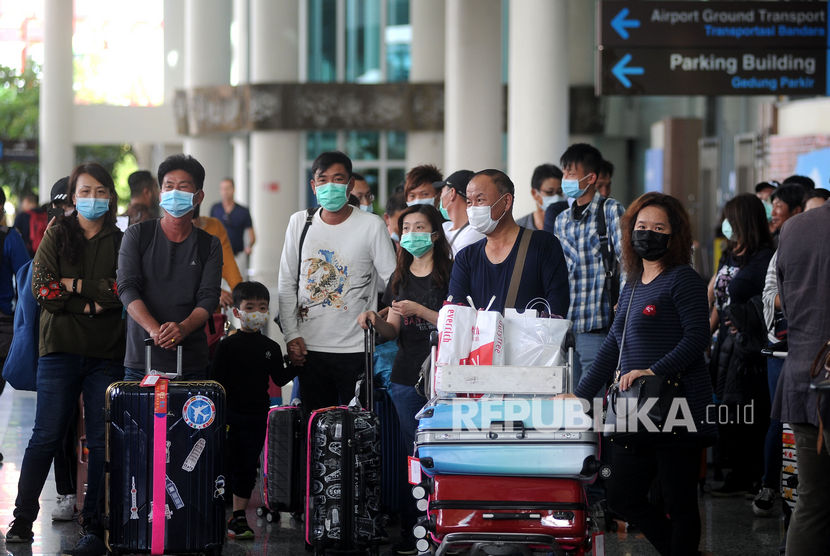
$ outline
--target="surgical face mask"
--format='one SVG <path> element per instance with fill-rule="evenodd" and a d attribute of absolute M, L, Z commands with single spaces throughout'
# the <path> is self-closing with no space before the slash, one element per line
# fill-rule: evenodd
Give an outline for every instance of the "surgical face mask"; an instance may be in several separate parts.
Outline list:
<path fill-rule="evenodd" d="M 258 331 L 266 325 L 269 316 L 269 312 L 263 312 L 253 311 L 247 312 L 239 310 L 240 320 L 243 328 L 252 331 Z"/>
<path fill-rule="evenodd" d="M 632 233 L 632 246 L 635 252 L 642 258 L 648 261 L 654 261 L 658 260 L 664 256 L 668 250 L 668 243 L 671 236 L 668 234 L 658 232 L 651 230 L 634 230 Z"/>
<path fill-rule="evenodd" d="M 443 203 L 443 199 L 441 199 L 439 203 L 439 211 L 442 216 L 445 220 L 450 220 L 450 218 L 449 214 L 447 210 L 444 206 Z"/>
<path fill-rule="evenodd" d="M 566 200 L 562 196 L 555 194 L 550 196 L 542 196 L 542 202 L 541 207 L 544 212 L 549 207 L 555 203 L 560 202 Z"/>
<path fill-rule="evenodd" d="M 434 205 L 434 198 L 423 198 L 421 199 L 416 199 L 411 201 L 407 201 L 407 206 L 409 207 L 417 205 Z"/>
<path fill-rule="evenodd" d="M 394 233 L 390 234 L 390 237 L 394 242 L 399 243 L 400 243 L 400 237 L 397 233 Z"/>
<path fill-rule="evenodd" d="M 592 174 L 589 174 L 578 180 L 576 179 L 562 179 L 562 188 L 563 192 L 566 196 L 571 198 L 576 199 L 580 197 L 584 194 L 587 189 L 587 186 L 584 190 L 579 188 L 579 183 L 586 178 Z"/>
<path fill-rule="evenodd" d="M 724 219 L 721 226 L 721 230 L 723 234 L 727 240 L 731 240 L 733 236 L 733 230 L 731 225 L 727 219 Z"/>
<path fill-rule="evenodd" d="M 471 227 L 480 233 L 487 235 L 494 231 L 499 222 L 506 212 L 503 212 L 499 219 L 495 220 L 491 217 L 491 210 L 504 196 L 503 194 L 493 205 L 487 206 L 471 206 L 467 207 L 468 220 Z"/>
<path fill-rule="evenodd" d="M 330 212 L 337 212 L 346 205 L 348 198 L 346 193 L 347 189 L 347 184 L 331 183 L 331 182 L 316 187 L 316 195 L 319 205 L 324 209 Z"/>
<path fill-rule="evenodd" d="M 371 205 L 361 205 L 363 204 L 359 205 L 360 210 L 361 210 L 365 212 L 372 212 L 373 206 Z"/>
<path fill-rule="evenodd" d="M 76 198 L 76 208 L 79 214 L 88 220 L 93 221 L 97 220 L 109 211 L 109 199 L 97 198 Z"/>
<path fill-rule="evenodd" d="M 409 232 L 403 234 L 400 241 L 400 246 L 410 253 L 415 257 L 421 257 L 433 247 L 432 234 L 428 232 Z"/>
<path fill-rule="evenodd" d="M 763 203 L 765 209 L 766 217 L 768 222 L 771 222 L 772 220 L 773 203 L 767 200 L 761 202 Z"/>
<path fill-rule="evenodd" d="M 161 193 L 160 207 L 173 217 L 179 218 L 193 210 L 194 206 L 193 201 L 194 193 L 187 192 L 174 189 Z"/>

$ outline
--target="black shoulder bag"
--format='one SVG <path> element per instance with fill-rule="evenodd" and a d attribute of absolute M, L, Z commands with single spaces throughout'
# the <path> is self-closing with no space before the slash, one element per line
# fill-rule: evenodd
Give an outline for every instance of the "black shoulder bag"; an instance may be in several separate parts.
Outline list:
<path fill-rule="evenodd" d="M 607 199 L 601 199 L 598 205 L 597 217 L 597 231 L 600 243 L 600 251 L 603 263 L 605 274 L 605 285 L 604 289 L 608 296 L 611 318 L 612 323 L 615 317 L 615 308 L 619 299 L 620 289 L 620 277 L 619 268 L 613 250 L 609 244 L 609 237 L 604 208 L 606 203 Z"/>
<path fill-rule="evenodd" d="M 605 423 L 612 425 L 616 428 L 625 428 L 625 432 L 610 432 L 614 438 L 639 436 L 649 432 L 642 423 L 631 423 L 630 418 L 648 403 L 649 405 L 646 416 L 661 432 L 669 415 L 673 399 L 683 395 L 683 388 L 679 374 L 669 378 L 658 375 L 648 375 L 637 377 L 626 391 L 620 390 L 621 363 L 628 317 L 630 312 L 636 286 L 636 282 L 633 287 L 626 312 L 622 335 L 620 341 L 619 354 L 614 382 L 609 388 L 606 396 L 607 406 Z M 635 427 L 634 431 L 629 431 L 628 427 Z"/>

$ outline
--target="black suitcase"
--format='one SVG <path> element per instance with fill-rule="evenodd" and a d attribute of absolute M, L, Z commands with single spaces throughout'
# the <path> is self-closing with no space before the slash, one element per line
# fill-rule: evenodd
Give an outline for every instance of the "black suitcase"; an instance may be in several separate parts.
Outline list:
<path fill-rule="evenodd" d="M 405 472 L 407 459 L 401 436 L 399 421 L 393 402 L 386 389 L 377 388 L 374 395 L 374 410 L 380 422 L 381 432 L 382 474 L 382 511 L 391 516 L 399 513 L 400 509 L 401 489 L 400 482 L 406 480 Z"/>
<path fill-rule="evenodd" d="M 168 381 L 165 388 L 141 386 L 139 382 L 115 382 L 108 388 L 105 401 L 106 427 L 106 519 L 109 525 L 106 541 L 110 551 L 115 554 L 140 552 L 163 553 L 203 552 L 209 554 L 221 554 L 226 532 L 224 500 L 232 495 L 226 490 L 223 466 L 226 413 L 224 388 L 216 381 Z M 164 527 L 154 526 L 153 491 L 164 491 Z M 156 430 L 166 432 L 166 439 L 156 438 Z M 161 471 L 156 468 L 162 462 Z"/>
<path fill-rule="evenodd" d="M 305 479 L 305 444 L 306 432 L 301 408 L 293 406 L 280 406 L 271 408 L 268 414 L 266 438 L 263 461 L 264 502 L 266 511 L 257 512 L 261 515 L 265 515 L 267 521 L 272 522 L 276 516 L 270 513 L 281 511 L 296 513 L 302 511 Z"/>
<path fill-rule="evenodd" d="M 358 406 L 326 408 L 312 412 L 309 420 L 307 456 L 306 541 L 317 554 L 323 554 L 328 550 L 377 552 L 379 544 L 385 535 L 382 525 L 381 498 L 381 431 L 379 421 L 375 413 L 362 408 Z M 366 407 L 372 407 L 372 369 L 371 358 L 374 342 L 374 329 L 366 332 L 366 377 L 363 381 L 366 393 Z"/>

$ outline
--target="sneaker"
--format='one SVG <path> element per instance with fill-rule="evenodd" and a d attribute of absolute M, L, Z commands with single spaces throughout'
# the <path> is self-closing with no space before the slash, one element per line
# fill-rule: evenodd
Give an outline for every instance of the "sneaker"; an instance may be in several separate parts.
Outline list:
<path fill-rule="evenodd" d="M 777 495 L 773 489 L 765 487 L 759 491 L 752 504 L 752 509 L 755 516 L 762 517 L 772 516 L 774 512 Z"/>
<path fill-rule="evenodd" d="M 6 531 L 5 538 L 6 543 L 28 543 L 33 541 L 32 523 L 16 519 L 9 524 L 9 529 Z"/>
<path fill-rule="evenodd" d="M 402 539 L 392 546 L 388 554 L 393 555 L 417 555 L 418 551 L 415 545 L 414 539 Z"/>
<path fill-rule="evenodd" d="M 83 534 L 73 549 L 63 551 L 63 554 L 67 554 L 73 556 L 99 556 L 108 554 L 107 548 L 102 538 L 95 534 L 86 532 L 88 533 Z"/>
<path fill-rule="evenodd" d="M 233 517 L 228 523 L 227 533 L 229 538 L 240 540 L 250 540 L 254 539 L 254 532 L 248 525 L 246 517 Z"/>
<path fill-rule="evenodd" d="M 57 495 L 57 505 L 53 510 L 51 516 L 52 520 L 57 521 L 72 521 L 77 516 L 76 499 L 76 495 L 72 494 L 67 495 Z"/>

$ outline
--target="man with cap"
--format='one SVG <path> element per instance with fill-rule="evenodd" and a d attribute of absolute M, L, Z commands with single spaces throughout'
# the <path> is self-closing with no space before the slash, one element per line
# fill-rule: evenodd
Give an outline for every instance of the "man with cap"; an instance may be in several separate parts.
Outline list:
<path fill-rule="evenodd" d="M 31 258 L 37 249 L 51 219 L 48 215 L 48 209 L 63 209 L 65 213 L 70 214 L 75 210 L 73 206 L 68 200 L 67 190 L 69 180 L 67 175 L 55 182 L 50 193 L 50 204 L 45 204 L 39 207 L 20 213 L 15 217 L 14 226 L 20 233 L 24 244 Z"/>
<path fill-rule="evenodd" d="M 552 315 L 566 316 L 570 301 L 567 264 L 559 240 L 551 234 L 518 226 L 512 215 L 515 192 L 514 184 L 505 173 L 494 169 L 486 169 L 473 175 L 466 188 L 468 217 L 470 226 L 487 237 L 462 250 L 455 259 L 450 279 L 449 292 L 455 303 L 465 303 L 468 295 L 477 309 L 490 305 L 491 310 L 503 312 L 506 307 L 524 309 L 531 300 L 541 297 L 547 301 Z"/>
<path fill-rule="evenodd" d="M 443 230 L 452 250 L 453 257 L 455 257 L 461 249 L 482 239 L 486 236 L 470 226 L 468 220 L 466 191 L 467 185 L 474 174 L 471 170 L 458 170 L 442 181 L 433 182 L 434 187 L 441 190 L 440 199 L 440 212 L 448 221 L 443 223 Z"/>

